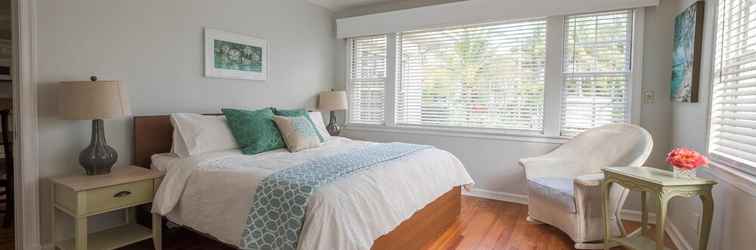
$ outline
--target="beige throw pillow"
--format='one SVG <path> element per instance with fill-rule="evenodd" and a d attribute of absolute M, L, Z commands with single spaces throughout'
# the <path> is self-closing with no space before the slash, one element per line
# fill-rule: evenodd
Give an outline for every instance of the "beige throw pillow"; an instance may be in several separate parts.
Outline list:
<path fill-rule="evenodd" d="M 308 121 L 306 117 L 302 116 L 289 117 L 281 116 L 274 116 L 273 119 L 277 126 L 282 136 L 287 147 L 290 152 L 297 152 L 305 149 L 314 148 L 320 146 L 320 139 L 315 128 L 313 127 L 311 122 Z"/>

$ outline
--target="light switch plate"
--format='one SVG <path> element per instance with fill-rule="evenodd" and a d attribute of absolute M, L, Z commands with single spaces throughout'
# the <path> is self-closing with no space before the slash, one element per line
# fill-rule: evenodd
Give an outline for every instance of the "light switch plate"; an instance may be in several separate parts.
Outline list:
<path fill-rule="evenodd" d="M 646 104 L 651 104 L 655 103 L 655 92 L 650 90 L 647 90 L 643 92 L 643 103 Z"/>

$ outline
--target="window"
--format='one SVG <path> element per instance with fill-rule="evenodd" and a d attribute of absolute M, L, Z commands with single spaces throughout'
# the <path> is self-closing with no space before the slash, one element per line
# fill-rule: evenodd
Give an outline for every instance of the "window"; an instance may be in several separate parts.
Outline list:
<path fill-rule="evenodd" d="M 384 35 L 350 39 L 350 53 L 351 62 L 349 76 L 348 92 L 349 98 L 349 108 L 348 119 L 350 123 L 365 124 L 384 124 L 384 112 L 385 90 L 387 70 L 387 55 L 386 51 L 387 43 L 387 37 Z"/>
<path fill-rule="evenodd" d="M 543 130 L 544 81 L 546 21 L 540 20 L 505 24 L 496 24 L 410 32 L 397 33 L 398 68 L 397 73 L 396 125 L 419 125 L 449 127 Z"/>
<path fill-rule="evenodd" d="M 756 159 L 756 2 L 749 0 L 719 0 L 717 23 L 717 37 L 712 96 L 710 145 L 709 150 L 713 159 L 734 166 L 739 167 L 755 175 Z"/>
<path fill-rule="evenodd" d="M 638 23 L 642 21 L 642 9 L 563 16 L 555 16 L 533 19 L 397 32 L 374 36 L 350 38 L 348 52 L 351 59 L 348 64 L 349 124 L 393 127 L 410 130 L 414 129 L 489 134 L 503 133 L 527 136 L 571 137 L 587 129 L 613 123 L 630 122 L 634 85 L 639 80 L 633 57 L 637 52 L 633 43 Z M 370 126 L 351 126 L 365 128 Z"/>
<path fill-rule="evenodd" d="M 566 18 L 565 39 L 565 47 L 563 59 L 562 121 L 561 130 L 562 135 L 574 135 L 586 129 L 612 123 L 629 122 L 629 82 L 631 71 L 631 48 L 633 20 L 633 11 L 619 11 L 614 12 L 572 16 Z"/>

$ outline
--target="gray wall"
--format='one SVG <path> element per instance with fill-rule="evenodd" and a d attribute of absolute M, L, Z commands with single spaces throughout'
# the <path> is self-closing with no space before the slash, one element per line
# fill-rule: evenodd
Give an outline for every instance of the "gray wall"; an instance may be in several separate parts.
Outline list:
<path fill-rule="evenodd" d="M 300 0 L 258 1 L 238 0 L 214 1 L 192 0 L 139 0 L 119 1 L 85 0 L 38 0 L 38 11 L 40 174 L 44 177 L 80 172 L 75 156 L 89 141 L 89 122 L 56 120 L 56 83 L 65 80 L 82 80 L 95 73 L 102 79 L 118 79 L 126 84 L 134 115 L 163 114 L 174 112 L 217 112 L 220 107 L 314 107 L 317 92 L 334 87 L 343 88 L 345 81 L 345 41 L 335 39 L 333 13 Z M 646 8 L 645 43 L 643 70 L 643 89 L 656 93 L 656 102 L 642 104 L 641 125 L 653 133 L 656 147 L 648 165 L 664 167 L 664 155 L 671 146 L 687 146 L 704 151 L 709 87 L 707 72 L 702 76 L 701 102 L 697 104 L 672 104 L 669 100 L 673 17 L 694 0 L 664 0 L 659 7 Z M 519 158 L 542 154 L 552 149 L 556 144 L 490 139 L 346 131 L 346 135 L 380 141 L 403 141 L 432 144 L 452 152 L 461 159 L 481 189 L 503 193 L 524 194 L 523 173 L 516 163 Z M 270 42 L 270 74 L 267 82 L 213 79 L 202 78 L 202 27 L 209 27 L 264 38 Z M 713 249 L 749 249 L 756 241 L 750 234 L 756 230 L 756 219 L 751 208 L 756 207 L 756 198 L 738 187 L 720 182 L 717 191 L 717 214 L 715 224 L 724 225 L 715 228 Z M 697 200 L 674 200 L 672 211 L 669 215 L 686 240 L 695 246 L 697 212 L 700 205 Z M 106 121 L 106 131 L 109 142 L 120 154 L 119 164 L 127 164 L 131 156 L 131 125 L 128 119 Z M 49 223 L 48 182 L 41 181 L 42 242 L 49 243 L 50 235 Z M 117 215 L 107 215 L 94 219 L 92 227 L 105 228 L 119 221 Z M 339 13 L 346 16 L 396 8 L 380 4 L 376 9 L 361 8 Z M 705 48 L 704 58 L 711 58 L 709 43 Z M 64 220 L 65 231 L 71 231 L 71 224 Z M 711 35 L 711 25 L 707 25 L 707 34 Z M 704 59 L 704 68 L 711 64 Z M 707 1 L 712 8 L 715 1 Z"/>
<path fill-rule="evenodd" d="M 717 180 L 719 184 L 715 187 L 715 215 L 709 249 L 753 249 L 756 244 L 756 237 L 752 237 L 756 231 L 756 200 L 755 193 L 746 188 L 734 184 L 733 180 L 743 180 L 741 178 L 713 168 L 708 171 L 699 171 L 700 175 Z M 689 147 L 702 152 L 707 151 L 708 109 L 710 101 L 714 40 L 714 25 L 717 1 L 706 0 L 706 7 L 702 69 L 700 77 L 700 90 L 699 103 L 673 103 L 671 143 L 673 147 Z M 701 210 L 701 202 L 697 199 L 675 199 L 672 203 L 670 212 L 671 222 L 676 225 L 685 240 L 694 248 L 698 247 L 697 235 Z M 662 7 L 667 14 L 667 19 L 671 19 L 695 2 L 694 0 L 665 0 Z M 753 186 L 753 179 L 744 181 L 747 185 Z"/>
<path fill-rule="evenodd" d="M 707 150 L 708 110 L 710 98 L 713 37 L 716 0 L 706 0 L 704 42 L 699 103 L 674 103 L 670 101 L 669 83 L 671 78 L 674 17 L 697 0 L 663 0 L 659 6 L 646 8 L 643 71 L 643 90 L 655 92 L 655 102 L 642 104 L 641 124 L 654 135 L 655 149 L 647 164 L 665 169 L 664 154 L 673 147 L 689 147 L 702 152 Z M 360 138 L 383 141 L 396 140 L 432 144 L 451 152 L 461 159 L 477 183 L 476 187 L 495 192 L 524 194 L 523 174 L 515 162 L 519 158 L 540 154 L 557 145 L 490 139 L 479 139 L 439 136 L 431 136 L 358 131 L 347 133 Z M 736 250 L 754 249 L 756 238 L 752 236 L 756 229 L 756 195 L 753 176 L 744 178 L 713 168 L 699 171 L 699 175 L 720 182 L 715 188 L 715 213 L 709 249 Z M 702 203 L 697 199 L 674 198 L 669 211 L 669 221 L 676 230 L 667 230 L 683 241 L 683 247 L 698 248 L 698 230 Z M 628 208 L 637 210 L 639 201 L 637 195 L 628 200 Z M 339 50 L 340 69 L 344 67 L 344 51 Z"/>
<path fill-rule="evenodd" d="M 121 80 L 126 86 L 134 115 L 166 114 L 172 112 L 219 112 L 220 107 L 237 107 L 258 108 L 270 106 L 283 107 L 314 107 L 317 93 L 334 87 L 336 81 L 335 54 L 336 45 L 334 20 L 332 12 L 300 0 L 256 1 L 242 0 L 209 1 L 205 0 L 130 0 L 126 1 L 78 0 L 39 0 L 38 4 L 39 132 L 39 157 L 41 181 L 41 225 L 43 243 L 49 243 L 49 186 L 44 177 L 81 172 L 76 159 L 79 151 L 88 144 L 90 124 L 86 121 L 65 121 L 56 119 L 57 82 L 68 80 L 85 80 L 91 75 L 97 75 L 101 79 Z M 269 43 L 269 76 L 266 82 L 203 78 L 203 26 L 267 39 Z M 106 120 L 106 132 L 109 144 L 119 152 L 119 165 L 129 164 L 132 155 L 131 124 L 129 119 Z M 107 227 L 118 219 L 112 215 L 95 219 L 92 226 L 96 228 Z M 64 220 L 65 231 L 72 231 L 71 224 Z"/>
<path fill-rule="evenodd" d="M 515 140 L 466 138 L 451 136 L 430 136 L 419 134 L 394 134 L 385 132 L 345 131 L 346 135 L 362 139 L 380 141 L 401 141 L 430 144 L 449 151 L 458 157 L 465 165 L 476 183 L 475 188 L 491 193 L 504 194 L 526 195 L 526 188 L 523 169 L 516 162 L 521 158 L 540 155 L 552 150 L 559 144 L 536 142 L 524 142 Z M 655 101 L 641 104 L 640 125 L 650 131 L 654 139 L 654 151 L 647 162 L 648 166 L 665 167 L 664 158 L 670 144 L 671 103 L 669 97 L 669 84 L 671 73 L 672 21 L 654 8 L 646 8 L 643 65 L 643 78 L 642 85 L 643 91 L 651 91 L 655 93 Z M 639 195 L 633 194 L 625 208 L 639 210 Z M 338 57 L 340 68 L 345 68 L 345 50 L 341 49 Z M 346 79 L 341 76 L 341 89 Z"/>

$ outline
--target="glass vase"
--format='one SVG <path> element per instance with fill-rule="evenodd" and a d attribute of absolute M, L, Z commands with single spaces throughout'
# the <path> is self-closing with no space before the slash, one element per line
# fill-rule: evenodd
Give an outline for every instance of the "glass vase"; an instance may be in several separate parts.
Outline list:
<path fill-rule="evenodd" d="M 696 176 L 696 170 L 694 169 L 687 169 L 674 166 L 673 167 L 673 173 L 675 178 L 695 178 Z"/>

